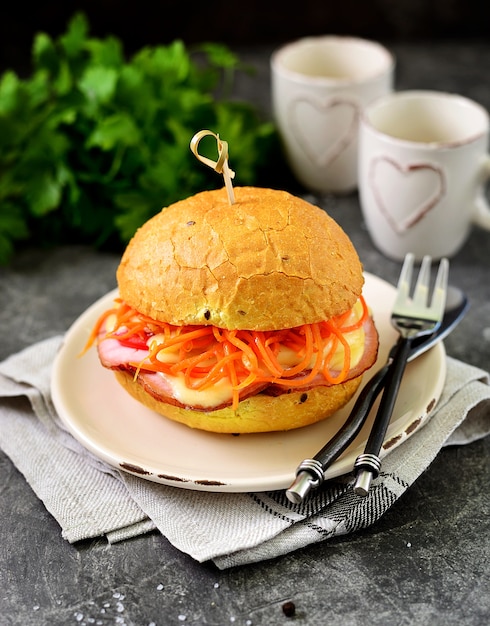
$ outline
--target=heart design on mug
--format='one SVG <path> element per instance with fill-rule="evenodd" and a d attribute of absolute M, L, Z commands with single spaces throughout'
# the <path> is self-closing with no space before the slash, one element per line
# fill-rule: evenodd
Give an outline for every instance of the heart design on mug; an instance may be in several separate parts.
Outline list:
<path fill-rule="evenodd" d="M 357 126 L 359 114 L 359 107 L 355 102 L 341 99 L 323 99 L 303 95 L 292 100 L 289 105 L 288 120 L 292 133 L 310 161 L 318 167 L 325 167 L 338 157 L 352 142 L 357 134 Z"/>
<path fill-rule="evenodd" d="M 405 165 L 400 164 L 390 157 L 386 156 L 380 156 L 371 161 L 369 171 L 369 183 L 371 187 L 378 207 L 394 231 L 400 235 L 406 232 L 419 222 L 442 200 L 446 192 L 446 179 L 444 171 L 440 166 L 430 163 L 416 163 Z"/>

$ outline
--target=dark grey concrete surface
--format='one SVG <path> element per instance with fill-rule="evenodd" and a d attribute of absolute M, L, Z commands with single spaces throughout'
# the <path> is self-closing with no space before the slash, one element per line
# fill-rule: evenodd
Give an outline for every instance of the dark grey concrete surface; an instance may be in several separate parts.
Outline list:
<path fill-rule="evenodd" d="M 470 445 L 443 449 L 430 467 L 376 525 L 353 535 L 316 545 L 267 562 L 219 572 L 212 564 L 200 565 L 174 548 L 156 532 L 109 547 L 101 538 L 71 546 L 61 538 L 60 529 L 8 458 L 0 451 L 0 626 L 58 626 L 86 624 L 141 626 L 185 624 L 259 626 L 296 624 L 350 626 L 483 626 L 490 623 L 490 514 L 489 481 L 490 437 Z M 114 287 L 118 256 L 79 247 L 67 247 L 49 251 L 30 250 L 20 253 L 10 268 L 0 269 L 0 360 L 40 339 L 64 332 L 88 305 Z M 463 93 L 490 109 L 490 44 L 397 45 L 392 48 L 398 58 L 397 88 L 434 88 Z M 489 370 L 490 364 L 490 234 L 475 229 L 463 250 L 451 261 L 451 282 L 467 291 L 472 307 L 466 319 L 445 342 L 450 355 Z M 400 265 L 383 257 L 372 245 L 362 222 L 357 194 L 345 197 L 315 199 L 344 227 L 356 246 L 366 270 L 395 283 Z M 238 85 L 239 92 L 260 103 L 267 112 L 269 104 L 268 50 L 243 51 L 243 55 L 259 69 L 255 78 L 247 78 Z M 287 600 L 295 603 L 296 615 L 287 618 L 282 607 Z"/>

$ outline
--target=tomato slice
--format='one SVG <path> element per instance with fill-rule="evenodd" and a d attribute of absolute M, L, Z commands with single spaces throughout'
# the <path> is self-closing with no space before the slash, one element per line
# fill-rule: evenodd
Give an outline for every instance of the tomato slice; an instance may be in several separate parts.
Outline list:
<path fill-rule="evenodd" d="M 123 338 L 118 338 L 119 343 L 124 346 L 138 350 L 148 350 L 147 342 L 147 338 L 144 338 L 137 335 L 133 335 L 135 336 L 131 336 Z"/>

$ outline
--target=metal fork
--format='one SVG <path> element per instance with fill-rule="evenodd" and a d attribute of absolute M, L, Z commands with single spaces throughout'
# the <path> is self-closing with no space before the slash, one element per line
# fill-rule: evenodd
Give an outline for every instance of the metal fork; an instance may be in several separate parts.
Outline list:
<path fill-rule="evenodd" d="M 418 337 L 434 332 L 440 324 L 443 317 L 447 290 L 449 263 L 444 257 L 440 262 L 430 304 L 428 303 L 431 268 L 431 257 L 424 256 L 417 279 L 413 297 L 410 296 L 414 259 L 414 254 L 407 254 L 405 258 L 398 282 L 397 293 L 391 316 L 391 322 L 400 334 L 396 351 L 390 364 L 386 386 L 363 454 L 358 456 L 354 465 L 356 476 L 354 491 L 359 495 L 367 495 L 373 478 L 379 475 L 381 464 L 379 455 L 391 417 L 406 364 L 412 341 Z"/>

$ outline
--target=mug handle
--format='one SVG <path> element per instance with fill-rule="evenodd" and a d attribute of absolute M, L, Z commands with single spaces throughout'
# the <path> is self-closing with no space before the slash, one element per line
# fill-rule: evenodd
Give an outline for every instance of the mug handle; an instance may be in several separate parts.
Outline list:
<path fill-rule="evenodd" d="M 484 159 L 480 177 L 478 193 L 475 203 L 475 211 L 473 217 L 473 223 L 482 228 L 490 231 L 490 206 L 485 193 L 485 189 L 486 185 L 490 179 L 490 155 L 487 155 Z"/>

